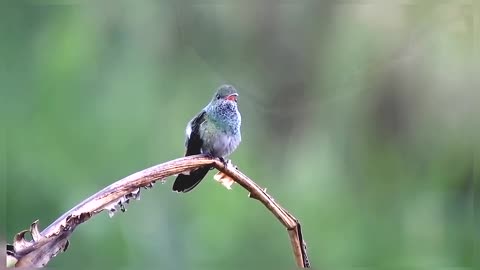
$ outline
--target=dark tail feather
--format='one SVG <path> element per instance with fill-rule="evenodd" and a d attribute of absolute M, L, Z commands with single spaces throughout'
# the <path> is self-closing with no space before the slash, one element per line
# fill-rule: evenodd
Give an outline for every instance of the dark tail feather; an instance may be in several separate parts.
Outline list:
<path fill-rule="evenodd" d="M 203 179 L 210 169 L 210 166 L 206 166 L 208 167 L 203 167 L 193 171 L 191 171 L 189 175 L 179 174 L 175 180 L 174 184 L 173 185 L 173 191 L 182 192 L 188 192 L 194 188 L 195 186 L 199 184 L 202 179 Z"/>

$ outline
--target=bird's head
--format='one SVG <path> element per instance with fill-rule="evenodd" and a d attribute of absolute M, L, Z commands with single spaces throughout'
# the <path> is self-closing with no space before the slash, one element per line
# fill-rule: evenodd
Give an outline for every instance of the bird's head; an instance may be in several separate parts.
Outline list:
<path fill-rule="evenodd" d="M 231 103 L 235 103 L 237 102 L 238 94 L 236 89 L 231 85 L 221 85 L 217 90 L 215 94 L 212 99 L 211 103 L 214 104 Z"/>

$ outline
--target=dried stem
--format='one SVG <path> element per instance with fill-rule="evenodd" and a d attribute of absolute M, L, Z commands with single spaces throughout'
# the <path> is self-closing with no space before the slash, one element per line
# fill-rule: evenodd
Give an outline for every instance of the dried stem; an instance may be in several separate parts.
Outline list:
<path fill-rule="evenodd" d="M 173 160 L 142 170 L 124 178 L 108 186 L 86 199 L 64 214 L 42 231 L 38 231 L 38 220 L 32 223 L 29 230 L 25 230 L 17 234 L 14 239 L 13 245 L 7 245 L 7 256 L 12 259 L 18 260 L 14 266 L 21 267 L 43 267 L 57 254 L 66 250 L 68 246 L 68 239 L 76 226 L 86 221 L 93 216 L 104 210 L 108 211 L 111 215 L 119 209 L 125 212 L 125 206 L 133 199 L 139 199 L 141 187 L 150 188 L 158 180 L 163 180 L 167 177 L 207 165 L 211 165 L 232 179 L 250 192 L 249 196 L 261 202 L 286 228 L 291 241 L 293 252 L 297 264 L 301 269 L 310 267 L 306 251 L 306 246 L 302 236 L 300 224 L 294 217 L 272 199 L 263 189 L 233 166 L 225 166 L 221 161 L 200 155 L 196 155 Z M 27 232 L 32 234 L 32 240 L 28 241 L 24 237 Z"/>

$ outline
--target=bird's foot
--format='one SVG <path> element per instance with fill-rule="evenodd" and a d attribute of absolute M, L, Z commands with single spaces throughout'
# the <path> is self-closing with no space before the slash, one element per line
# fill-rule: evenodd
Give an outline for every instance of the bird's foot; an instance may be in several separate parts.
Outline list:
<path fill-rule="evenodd" d="M 229 167 L 228 166 L 231 161 L 228 159 L 226 159 L 222 157 L 218 157 L 211 154 L 205 154 L 206 157 L 211 159 L 215 159 L 218 158 L 222 163 L 225 167 Z M 213 168 L 214 167 L 210 168 L 213 169 Z"/>
<path fill-rule="evenodd" d="M 228 166 L 230 162 L 231 161 L 222 157 L 219 157 L 220 161 L 222 162 L 225 167 L 229 167 Z"/>
<path fill-rule="evenodd" d="M 206 155 L 204 156 L 210 159 L 214 159 L 217 157 L 211 154 L 207 153 L 203 155 Z"/>

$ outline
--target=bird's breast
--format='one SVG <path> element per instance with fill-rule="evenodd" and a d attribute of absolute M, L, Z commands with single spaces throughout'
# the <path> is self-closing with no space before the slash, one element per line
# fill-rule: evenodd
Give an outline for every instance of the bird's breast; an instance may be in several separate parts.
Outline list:
<path fill-rule="evenodd" d="M 239 127 L 235 128 L 235 130 L 231 130 L 219 128 L 213 123 L 207 121 L 202 125 L 201 130 L 201 135 L 203 142 L 202 153 L 210 154 L 217 157 L 225 157 L 231 154 L 237 147 L 240 144 L 241 138 Z"/>

